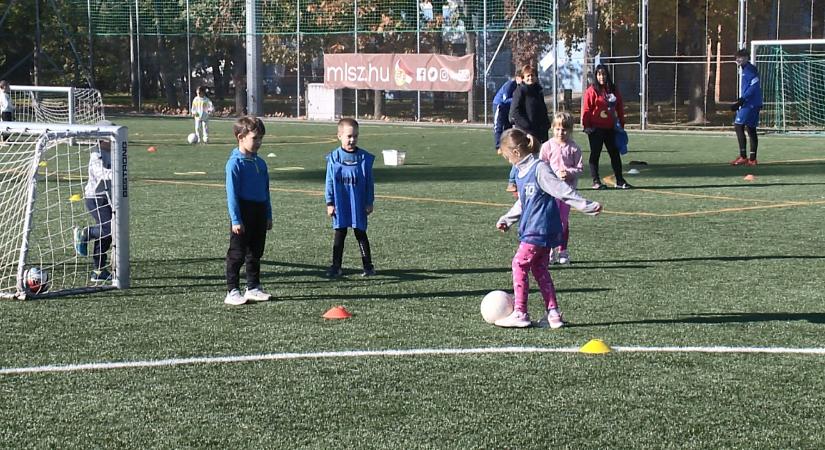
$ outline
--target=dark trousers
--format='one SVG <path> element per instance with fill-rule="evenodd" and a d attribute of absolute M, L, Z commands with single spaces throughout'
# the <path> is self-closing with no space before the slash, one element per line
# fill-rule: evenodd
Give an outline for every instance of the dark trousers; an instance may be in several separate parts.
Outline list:
<path fill-rule="evenodd" d="M 12 112 L 2 112 L 4 113 L 0 113 L 0 121 L 6 122 L 10 122 L 14 120 Z M 0 135 L 0 140 L 4 141 L 9 138 L 9 133 L 2 133 L 2 135 Z"/>
<path fill-rule="evenodd" d="M 111 224 L 113 216 L 111 204 L 106 196 L 86 198 L 85 203 L 87 209 L 95 221 L 96 225 L 88 227 L 86 233 L 87 240 L 94 240 L 92 256 L 95 269 L 99 270 L 105 267 L 107 262 L 107 253 L 111 246 L 112 240 Z"/>
<path fill-rule="evenodd" d="M 744 158 L 746 156 L 746 144 L 745 129 L 747 129 L 747 133 L 750 140 L 750 160 L 757 160 L 758 143 L 757 128 L 740 124 L 735 124 L 734 128 L 736 133 L 740 151 L 740 156 Z"/>
<path fill-rule="evenodd" d="M 365 270 L 374 268 L 371 259 L 371 253 L 370 244 L 365 230 L 353 228 L 356 239 L 358 241 L 359 249 L 361 254 L 363 267 Z M 334 238 L 332 262 L 332 266 L 336 268 L 340 268 L 342 264 L 343 251 L 345 239 L 347 234 L 347 228 L 336 228 L 334 232 Z"/>
<path fill-rule="evenodd" d="M 245 263 L 247 287 L 251 289 L 260 285 L 260 261 L 265 247 L 267 227 L 266 204 L 261 202 L 240 201 L 241 218 L 245 231 L 241 234 L 230 233 L 230 242 L 226 257 L 226 281 L 228 290 L 239 289 L 240 267 Z"/>
<path fill-rule="evenodd" d="M 599 170 L 599 162 L 602 146 L 606 147 L 611 161 L 611 165 L 617 183 L 624 181 L 622 173 L 622 162 L 619 150 L 615 144 L 615 134 L 614 129 L 596 128 L 588 135 L 590 149 L 589 164 L 592 178 L 594 182 L 600 181 Z"/>

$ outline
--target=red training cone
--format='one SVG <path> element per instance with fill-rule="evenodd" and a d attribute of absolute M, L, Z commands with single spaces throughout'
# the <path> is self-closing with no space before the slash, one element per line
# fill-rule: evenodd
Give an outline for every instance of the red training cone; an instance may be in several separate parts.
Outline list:
<path fill-rule="evenodd" d="M 352 317 L 352 314 L 343 306 L 336 306 L 329 309 L 322 317 L 326 319 L 332 320 L 341 319 L 347 319 Z"/>

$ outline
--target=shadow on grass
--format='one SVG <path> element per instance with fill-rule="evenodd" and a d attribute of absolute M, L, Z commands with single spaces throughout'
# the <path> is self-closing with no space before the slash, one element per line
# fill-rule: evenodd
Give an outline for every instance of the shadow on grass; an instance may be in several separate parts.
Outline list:
<path fill-rule="evenodd" d="M 649 189 L 653 190 L 657 189 L 680 190 L 704 189 L 717 188 L 732 188 L 736 187 L 759 188 L 786 186 L 812 186 L 825 185 L 825 183 L 756 183 L 750 182 L 746 184 L 742 182 L 738 183 L 730 184 L 707 184 L 701 185 L 697 184 L 685 185 L 642 185 L 638 183 L 634 183 L 633 186 L 637 189 Z"/>
<path fill-rule="evenodd" d="M 684 164 L 656 164 L 652 162 L 647 165 L 632 165 L 639 168 L 643 174 L 654 175 L 658 177 L 676 178 L 703 177 L 726 177 L 733 176 L 740 177 L 749 172 L 757 176 L 780 176 L 825 175 L 825 161 L 801 161 L 799 162 L 777 163 L 766 163 L 753 167 L 732 167 L 723 162 Z M 706 188 L 715 186 L 702 186 Z"/>
<path fill-rule="evenodd" d="M 643 265 L 634 265 L 632 264 L 659 263 L 696 262 L 707 261 L 734 262 L 749 261 L 772 260 L 818 260 L 825 259 L 825 256 L 809 255 L 744 255 L 740 256 L 717 256 L 695 257 L 685 257 L 654 259 L 636 259 L 614 260 L 584 261 L 577 261 L 568 268 L 582 268 L 581 266 L 587 264 L 594 265 L 588 268 L 604 268 L 602 264 L 623 264 L 623 266 L 611 266 L 609 267 L 630 268 L 647 268 L 651 266 Z"/>
<path fill-rule="evenodd" d="M 373 172 L 376 183 L 387 184 L 402 182 L 439 182 L 462 181 L 495 181 L 506 180 L 508 169 L 506 162 L 499 165 L 477 166 L 434 166 L 422 163 L 416 164 L 411 163 L 401 167 L 375 167 Z M 325 169 L 298 170 L 292 171 L 278 171 L 277 165 L 269 168 L 274 187 L 289 182 L 299 182 L 322 183 L 325 178 Z M 216 171 L 212 174 L 196 176 L 156 176 L 148 174 L 129 181 L 138 181 L 145 179 L 180 182 L 180 181 L 210 183 L 224 183 L 223 171 Z"/>
<path fill-rule="evenodd" d="M 372 282 L 378 288 L 395 284 L 417 281 L 446 279 L 453 275 L 493 274 L 497 273 L 506 274 L 510 273 L 510 267 L 438 269 L 434 270 L 416 269 L 403 269 L 379 270 L 377 275 L 366 278 L 361 276 L 361 269 L 345 268 L 343 277 L 335 279 L 329 279 L 322 277 L 328 266 L 263 260 L 262 265 L 262 282 L 274 291 L 279 300 L 356 299 L 362 298 L 381 299 L 412 299 L 416 298 L 482 296 L 498 287 L 472 290 L 427 292 L 420 291 L 366 294 L 362 293 L 348 294 L 345 290 Z M 140 272 L 140 266 L 153 267 L 187 267 L 189 271 L 193 265 L 203 264 L 215 267 L 216 270 L 209 274 L 197 275 L 179 274 L 167 271 L 161 276 L 153 274 L 132 277 L 133 285 L 129 290 L 131 296 L 153 295 L 155 290 L 172 288 L 179 289 L 183 286 L 197 286 L 197 290 L 220 290 L 225 287 L 225 277 L 222 271 L 224 262 L 224 258 L 191 258 L 171 261 L 140 261 L 132 272 Z M 292 286 L 307 285 L 321 287 L 328 283 L 329 287 L 337 288 L 340 292 L 333 295 L 281 295 L 280 292 L 289 293 Z M 608 288 L 576 288 L 572 289 L 559 289 L 558 292 L 600 292 L 613 290 Z M 644 268 L 648 266 L 611 265 L 608 269 Z M 294 277 L 310 277 L 305 280 L 286 279 Z M 245 273 L 241 270 L 241 283 L 243 286 Z M 152 284 L 141 284 L 142 280 Z"/>
<path fill-rule="evenodd" d="M 422 299 L 476 297 L 479 299 L 496 288 L 490 288 L 486 289 L 460 290 L 440 291 L 418 292 L 401 292 L 381 294 L 357 294 L 340 293 L 332 296 L 328 295 L 277 295 L 278 300 L 306 301 L 313 300 L 373 300 L 377 299 L 384 300 L 409 300 Z M 610 289 L 598 288 L 578 288 L 576 289 L 561 289 L 556 291 L 562 293 L 570 293 L 574 292 L 585 293 L 592 293 L 610 291 Z"/>
<path fill-rule="evenodd" d="M 600 327 L 624 325 L 663 324 L 663 325 L 682 324 L 702 324 L 706 325 L 736 323 L 778 322 L 801 321 L 805 321 L 816 324 L 825 324 L 825 313 L 721 313 L 717 314 L 703 314 L 673 319 L 654 319 L 623 321 L 615 321 L 595 323 L 583 323 L 569 324 L 569 327 Z"/>

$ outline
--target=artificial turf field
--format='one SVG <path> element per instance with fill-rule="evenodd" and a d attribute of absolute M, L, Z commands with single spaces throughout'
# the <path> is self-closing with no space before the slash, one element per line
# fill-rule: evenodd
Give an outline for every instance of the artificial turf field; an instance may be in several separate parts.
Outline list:
<path fill-rule="evenodd" d="M 510 261 L 517 246 L 517 233 L 500 234 L 493 225 L 513 202 L 505 188 L 508 165 L 491 150 L 491 131 L 485 128 L 362 123 L 359 145 L 376 154 L 376 204 L 368 229 L 378 276 L 362 279 L 355 237 L 348 236 L 342 280 L 322 279 L 331 257 L 332 233 L 323 202 L 324 155 L 336 145 L 334 123 L 270 122 L 260 153 L 269 163 L 275 221 L 263 259 L 263 283 L 276 300 L 239 307 L 225 307 L 224 258 L 229 239 L 222 168 L 233 145 L 230 121 L 212 121 L 209 145 L 185 145 L 192 121 L 182 119 L 114 118 L 129 129 L 132 289 L 72 297 L 0 302 L 0 446 L 7 448 L 595 448 L 825 448 L 825 365 L 825 226 L 825 140 L 820 136 L 760 136 L 760 166 L 748 169 L 726 165 L 737 154 L 734 133 L 702 134 L 631 133 L 631 152 L 623 159 L 641 173 L 626 178 L 638 189 L 592 191 L 585 173 L 579 184 L 583 196 L 603 203 L 605 212 L 594 218 L 571 212 L 571 265 L 551 269 L 568 326 L 562 329 L 500 329 L 482 322 L 478 309 L 482 296 L 493 289 L 511 290 Z M 593 338 L 614 347 L 611 353 L 593 356 L 575 351 Z M 381 165 L 381 149 L 406 150 L 405 166 Z M 355 316 L 345 321 L 326 321 L 320 315 L 335 305 L 343 305 Z M 541 317 L 542 301 L 534 288 L 528 305 L 535 320 Z M 611 174 L 606 153 L 602 154 L 602 174 Z M 586 136 L 578 130 L 573 137 L 586 149 Z"/>

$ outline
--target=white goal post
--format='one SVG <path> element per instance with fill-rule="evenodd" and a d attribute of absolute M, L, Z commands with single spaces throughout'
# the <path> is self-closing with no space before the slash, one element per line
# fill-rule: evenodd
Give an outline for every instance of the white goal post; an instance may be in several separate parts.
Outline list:
<path fill-rule="evenodd" d="M 751 42 L 751 62 L 757 67 L 763 94 L 763 107 L 760 128 L 782 132 L 798 131 L 803 132 L 825 132 L 825 39 L 794 39 L 792 40 L 755 40 Z"/>
<path fill-rule="evenodd" d="M 35 123 L 8 122 L 0 124 L 0 242 L 0 298 L 48 297 L 116 288 L 128 288 L 130 284 L 129 241 L 129 212 L 127 168 L 127 127 L 117 126 L 65 125 Z M 44 288 L 33 292 L 25 277 L 36 267 L 48 280 Z M 89 183 L 91 167 L 100 168 L 102 184 Z M 87 195 L 87 183 L 93 186 L 91 195 Z M 110 156 L 102 157 L 108 145 Z M 107 253 L 102 250 L 110 245 Z M 86 244 L 86 248 L 75 244 Z"/>
<path fill-rule="evenodd" d="M 76 124 L 93 124 L 105 119 L 102 97 L 98 90 L 89 88 L 34 86 L 19 85 L 10 85 L 10 92 L 11 101 L 14 106 L 14 120 L 20 122 L 49 123 Z"/>

